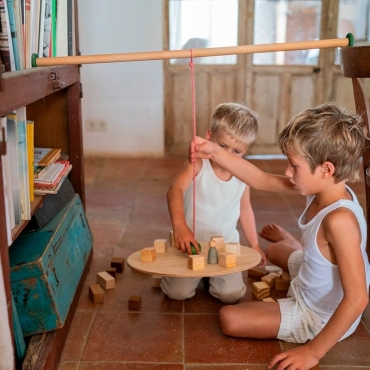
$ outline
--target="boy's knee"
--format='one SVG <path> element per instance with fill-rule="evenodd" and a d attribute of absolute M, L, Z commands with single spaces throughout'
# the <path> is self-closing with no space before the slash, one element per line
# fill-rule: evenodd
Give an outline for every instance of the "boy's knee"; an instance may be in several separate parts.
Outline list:
<path fill-rule="evenodd" d="M 233 306 L 223 306 L 219 311 L 219 316 L 221 329 L 224 334 L 230 336 L 234 336 L 237 324 L 233 318 Z"/>
<path fill-rule="evenodd" d="M 237 301 L 245 296 L 245 290 L 243 291 L 239 291 L 225 293 L 217 295 L 211 294 L 216 297 L 222 302 L 226 304 L 232 304 L 237 302 Z"/>
<path fill-rule="evenodd" d="M 266 250 L 266 256 L 269 260 L 272 259 L 275 254 L 278 253 L 278 245 L 277 245 L 274 243 L 273 243 L 269 245 Z"/>

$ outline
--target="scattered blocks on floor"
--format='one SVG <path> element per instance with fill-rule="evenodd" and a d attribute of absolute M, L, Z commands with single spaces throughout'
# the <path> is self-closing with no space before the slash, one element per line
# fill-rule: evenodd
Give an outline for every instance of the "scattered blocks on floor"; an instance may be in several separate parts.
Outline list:
<path fill-rule="evenodd" d="M 89 287 L 89 296 L 93 303 L 103 303 L 104 301 L 104 292 L 99 284 L 91 284 Z"/>
<path fill-rule="evenodd" d="M 263 298 L 262 301 L 265 302 L 277 302 L 271 297 L 265 297 L 267 298 Z"/>
<path fill-rule="evenodd" d="M 115 287 L 115 278 L 107 272 L 105 271 L 97 273 L 97 282 L 102 288 L 107 289 L 111 289 Z"/>
<path fill-rule="evenodd" d="M 140 310 L 141 308 L 141 297 L 137 296 L 130 296 L 128 303 L 128 306 L 129 310 Z"/>
<path fill-rule="evenodd" d="M 167 239 L 156 239 L 154 242 L 154 248 L 155 248 L 157 253 L 166 253 L 167 251 Z"/>
<path fill-rule="evenodd" d="M 270 289 L 269 285 L 264 282 L 253 282 L 252 295 L 258 300 L 262 300 L 263 298 L 267 298 L 270 294 Z"/>
<path fill-rule="evenodd" d="M 144 262 L 152 262 L 156 260 L 156 248 L 152 247 L 147 247 L 149 248 L 143 248 L 141 251 L 141 261 Z"/>
<path fill-rule="evenodd" d="M 111 268 L 107 268 L 106 271 L 108 273 L 114 278 L 116 278 L 117 272 L 117 271 L 116 267 L 109 267 Z"/>
<path fill-rule="evenodd" d="M 111 267 L 115 267 L 117 273 L 122 273 L 124 269 L 124 261 L 125 261 L 123 257 L 113 257 L 111 261 Z"/>
<path fill-rule="evenodd" d="M 277 273 L 271 272 L 261 278 L 261 281 L 263 281 L 267 283 L 270 287 L 271 288 L 273 288 L 275 285 L 275 279 L 281 276 Z"/>
<path fill-rule="evenodd" d="M 200 255 L 188 255 L 188 268 L 192 270 L 201 270 L 205 268 L 205 257 Z"/>
<path fill-rule="evenodd" d="M 289 274 L 284 271 L 282 271 L 282 275 L 276 278 L 275 281 L 275 290 L 285 291 L 289 290 L 290 284 L 291 279 Z"/>
<path fill-rule="evenodd" d="M 228 268 L 236 266 L 236 256 L 234 253 L 224 252 L 223 253 L 219 253 L 219 260 L 218 262 L 219 266 L 223 267 Z"/>
<path fill-rule="evenodd" d="M 265 268 L 261 268 L 257 266 L 254 267 L 248 270 L 248 277 L 254 279 L 259 280 L 264 276 L 268 274 L 268 272 Z"/>
<path fill-rule="evenodd" d="M 162 276 L 158 275 L 153 275 L 152 278 L 152 287 L 157 288 L 159 288 L 161 284 Z"/>
<path fill-rule="evenodd" d="M 230 243 L 225 243 L 225 252 L 227 252 L 235 254 L 236 256 L 240 255 L 241 252 L 240 247 L 240 243 L 234 242 L 228 242 Z"/>

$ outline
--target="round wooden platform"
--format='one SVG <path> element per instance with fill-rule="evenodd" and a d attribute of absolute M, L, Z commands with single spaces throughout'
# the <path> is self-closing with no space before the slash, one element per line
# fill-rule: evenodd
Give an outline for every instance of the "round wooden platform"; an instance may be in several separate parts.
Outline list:
<path fill-rule="evenodd" d="M 236 266 L 234 267 L 227 268 L 216 265 L 211 265 L 207 263 L 207 256 L 209 247 L 207 242 L 201 243 L 202 249 L 201 255 L 205 257 L 205 268 L 201 270 L 196 270 L 194 271 L 188 268 L 188 255 L 182 253 L 174 247 L 167 247 L 167 253 L 157 253 L 155 262 L 141 262 L 140 257 L 141 253 L 140 250 L 130 255 L 127 259 L 127 263 L 132 269 L 146 274 L 177 277 L 204 277 L 217 276 L 247 270 L 259 264 L 261 260 L 261 255 L 253 249 L 245 246 L 241 246 L 241 254 L 236 257 Z"/>

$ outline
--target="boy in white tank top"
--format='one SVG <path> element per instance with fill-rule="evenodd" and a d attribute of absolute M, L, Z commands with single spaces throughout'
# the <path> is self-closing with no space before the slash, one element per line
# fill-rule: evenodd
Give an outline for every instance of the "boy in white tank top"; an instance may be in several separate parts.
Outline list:
<path fill-rule="evenodd" d="M 239 233 L 237 229 L 237 223 L 239 219 L 249 247 L 259 251 L 262 257 L 262 266 L 266 261 L 266 256 L 259 246 L 253 211 L 250 200 L 250 190 L 248 186 L 212 161 L 199 159 L 196 163 L 196 225 L 195 236 L 192 231 L 193 219 L 193 165 L 186 162 L 183 168 L 171 183 L 167 193 L 168 205 L 174 233 L 175 247 L 183 253 L 192 254 L 190 243 L 197 247 L 199 242 L 208 242 L 212 236 L 221 235 L 225 242 L 239 242 Z M 258 131 L 258 122 L 252 111 L 243 105 L 235 103 L 225 103 L 217 106 L 212 116 L 209 130 L 207 130 L 206 137 L 232 156 L 241 158 L 255 139 Z M 245 295 L 246 289 L 241 272 L 209 278 L 209 293 L 225 303 L 234 303 Z M 162 291 L 171 299 L 182 300 L 194 296 L 201 278 L 185 278 L 163 277 L 161 283 Z"/>
<path fill-rule="evenodd" d="M 366 250 L 366 219 L 354 193 L 347 187 L 346 182 L 356 180 L 367 138 L 365 124 L 359 116 L 349 114 L 333 104 L 324 104 L 315 108 L 305 110 L 292 119 L 279 135 L 279 145 L 288 160 L 285 176 L 267 174 L 245 160 L 230 155 L 205 139 L 197 138 L 195 143 L 191 143 L 191 162 L 195 157 L 208 158 L 221 166 L 253 188 L 290 194 L 300 194 L 307 197 L 306 209 L 298 221 L 302 232 L 302 244 L 277 225 L 266 225 L 259 234 L 272 242 L 267 251 L 268 259 L 291 274 L 292 279 L 288 297 L 275 303 L 251 302 L 221 307 L 220 320 L 223 333 L 232 336 L 250 338 L 277 338 L 288 341 L 306 344 L 275 356 L 269 364 L 269 369 L 277 365 L 277 369 L 309 369 L 316 365 L 328 350 L 355 330 L 368 303 L 369 297 L 370 267 Z"/>

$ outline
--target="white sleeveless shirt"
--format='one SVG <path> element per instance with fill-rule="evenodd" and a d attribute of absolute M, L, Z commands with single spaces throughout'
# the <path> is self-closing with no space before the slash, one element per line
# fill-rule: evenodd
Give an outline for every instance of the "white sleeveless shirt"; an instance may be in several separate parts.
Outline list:
<path fill-rule="evenodd" d="M 195 239 L 200 242 L 208 242 L 212 236 L 222 236 L 225 242 L 239 242 L 239 233 L 236 227 L 240 216 L 240 201 L 246 187 L 246 184 L 242 182 L 234 176 L 228 181 L 224 181 L 218 178 L 214 172 L 209 159 L 203 159 L 202 167 L 196 178 L 196 201 L 195 199 L 196 210 L 195 219 L 196 217 Z M 184 208 L 187 225 L 192 229 L 193 221 L 193 181 L 184 194 Z"/>
<path fill-rule="evenodd" d="M 304 223 L 307 211 L 316 196 L 308 196 L 306 207 L 298 222 L 299 226 L 302 231 L 302 242 L 304 253 L 304 259 L 298 274 L 299 283 L 303 298 L 309 308 L 313 310 L 326 322 L 330 319 L 343 297 L 343 291 L 338 270 L 338 266 L 333 264 L 323 257 L 317 245 L 316 239 L 318 231 L 323 220 L 331 211 L 340 207 L 344 207 L 352 211 L 356 215 L 361 232 L 362 239 L 360 247 L 364 262 L 367 287 L 369 287 L 370 277 L 370 268 L 366 250 L 367 226 L 362 207 L 359 204 L 356 196 L 350 188 L 346 187 L 351 194 L 353 201 L 343 199 L 335 202 L 323 209 L 308 223 Z M 360 316 L 343 337 L 350 335 L 356 328 L 362 316 Z"/>

